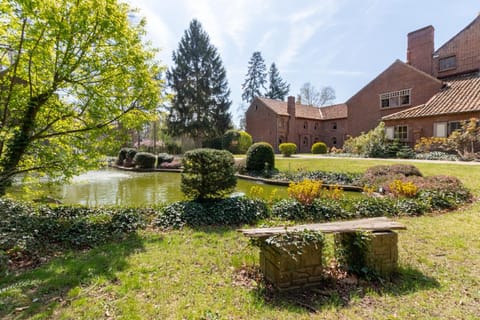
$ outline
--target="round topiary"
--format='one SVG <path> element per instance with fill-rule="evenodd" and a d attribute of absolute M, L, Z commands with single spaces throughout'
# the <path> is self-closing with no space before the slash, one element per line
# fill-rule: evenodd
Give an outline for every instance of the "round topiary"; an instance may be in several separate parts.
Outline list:
<path fill-rule="evenodd" d="M 248 150 L 248 148 L 252 145 L 253 141 L 252 136 L 248 133 L 244 131 L 240 131 L 240 136 L 238 146 L 238 150 L 240 154 L 245 154 Z"/>
<path fill-rule="evenodd" d="M 132 148 L 128 148 L 127 147 L 120 149 L 116 162 L 117 165 L 122 166 L 124 165 L 124 162 L 128 157 L 130 153 L 131 156 L 132 152 L 137 152 L 136 151 L 136 149 Z M 133 153 L 133 156 L 130 158 L 132 159 L 135 154 Z"/>
<path fill-rule="evenodd" d="M 271 169 L 275 168 L 274 152 L 272 147 L 269 143 L 265 142 L 259 142 L 251 145 L 247 152 L 246 161 L 246 167 L 247 171 L 262 171 L 266 169 Z"/>
<path fill-rule="evenodd" d="M 286 142 L 288 143 L 283 143 L 279 145 L 279 149 L 283 156 L 288 157 L 289 157 L 297 152 L 297 145 L 294 143 L 290 143 Z"/>
<path fill-rule="evenodd" d="M 186 152 L 183 157 L 182 162 L 184 169 L 181 178 L 181 189 L 187 198 L 200 201 L 210 199 L 216 199 L 223 198 L 232 192 L 235 188 L 237 180 L 235 174 L 234 159 L 231 153 L 225 150 L 205 149 L 196 149 Z"/>
<path fill-rule="evenodd" d="M 314 154 L 326 154 L 327 152 L 327 145 L 323 142 L 317 142 L 313 144 L 311 148 L 311 153 Z"/>
<path fill-rule="evenodd" d="M 139 152 L 135 154 L 133 161 L 135 165 L 135 167 L 143 169 L 151 169 L 155 168 L 155 165 L 156 159 L 155 155 L 150 153 L 144 152 Z"/>

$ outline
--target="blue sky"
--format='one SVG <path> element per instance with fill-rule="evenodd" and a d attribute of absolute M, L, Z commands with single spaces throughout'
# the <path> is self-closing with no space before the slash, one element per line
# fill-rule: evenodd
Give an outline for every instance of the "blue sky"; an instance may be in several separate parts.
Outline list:
<path fill-rule="evenodd" d="M 132 7 L 136 7 L 147 20 L 147 37 L 159 50 L 158 59 L 169 68 L 171 65 L 171 56 L 192 19 L 198 19 L 209 36 L 212 44 L 217 47 L 227 73 L 231 94 L 232 104 L 231 111 L 236 122 L 241 102 L 241 86 L 245 79 L 249 59 L 254 51 L 260 51 L 268 67 L 275 61 L 283 79 L 290 83 L 290 95 L 297 95 L 301 86 L 306 82 L 311 82 L 315 87 L 332 86 L 336 92 L 335 103 L 343 103 L 397 59 L 406 60 L 407 33 L 432 24 L 435 29 L 435 48 L 439 47 L 469 24 L 480 13 L 480 2 L 472 0 L 422 0 L 299 0 L 295 1 L 287 0 L 129 0 Z"/>

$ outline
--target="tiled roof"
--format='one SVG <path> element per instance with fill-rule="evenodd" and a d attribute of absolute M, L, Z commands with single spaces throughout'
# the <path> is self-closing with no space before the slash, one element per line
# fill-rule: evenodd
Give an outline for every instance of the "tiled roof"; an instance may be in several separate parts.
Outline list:
<path fill-rule="evenodd" d="M 297 118 L 301 118 L 319 120 L 325 120 L 345 118 L 347 117 L 347 104 L 338 104 L 329 106 L 321 107 L 316 107 L 299 104 L 296 104 L 295 114 Z M 269 108 L 275 112 L 276 114 L 288 116 L 287 107 L 287 102 L 273 99 L 263 98 L 258 97 L 258 99 Z"/>
<path fill-rule="evenodd" d="M 452 114 L 477 111 L 480 111 L 480 74 L 476 73 L 467 75 L 444 79 L 445 86 L 426 103 L 412 108 L 383 117 L 382 120 L 395 120 L 402 119 L 426 117 L 445 114 Z"/>

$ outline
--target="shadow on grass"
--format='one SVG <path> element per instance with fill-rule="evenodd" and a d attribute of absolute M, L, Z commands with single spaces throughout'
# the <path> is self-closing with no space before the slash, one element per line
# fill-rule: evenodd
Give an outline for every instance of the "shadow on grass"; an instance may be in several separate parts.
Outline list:
<path fill-rule="evenodd" d="M 378 279 L 373 281 L 367 281 L 353 277 L 349 277 L 342 279 L 326 278 L 324 285 L 313 288 L 292 290 L 293 291 L 278 292 L 269 284 L 265 284 L 252 291 L 255 299 L 260 302 L 265 304 L 274 309 L 287 309 L 291 311 L 296 311 L 300 313 L 309 312 L 314 313 L 326 309 L 348 307 L 353 299 L 367 300 L 370 304 L 367 293 L 374 292 L 380 295 L 386 294 L 396 296 L 404 295 L 423 290 L 427 290 L 440 287 L 440 283 L 436 279 L 423 274 L 418 270 L 410 268 L 400 268 L 398 272 L 389 280 Z"/>
<path fill-rule="evenodd" d="M 68 292 L 75 287 L 89 284 L 99 279 L 113 282 L 117 281 L 116 273 L 128 267 L 127 257 L 135 253 L 144 251 L 144 241 L 138 234 L 132 234 L 125 240 L 115 243 L 106 244 L 87 251 L 71 251 L 41 267 L 15 276 L 10 276 L 4 279 L 0 279 L 0 318 L 10 318 L 23 319 L 36 315 L 42 318 L 48 317 L 54 312 L 56 307 L 66 302 Z"/>

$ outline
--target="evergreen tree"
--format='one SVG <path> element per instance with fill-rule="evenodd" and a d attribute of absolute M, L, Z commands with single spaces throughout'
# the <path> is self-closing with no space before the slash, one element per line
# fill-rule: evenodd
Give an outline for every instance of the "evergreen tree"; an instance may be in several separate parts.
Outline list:
<path fill-rule="evenodd" d="M 251 58 L 249 62 L 248 71 L 246 75 L 246 79 L 242 86 L 243 93 L 242 96 L 242 100 L 249 103 L 257 96 L 263 96 L 262 89 L 265 90 L 266 79 L 267 77 L 266 66 L 264 60 L 259 51 L 253 53 Z"/>
<path fill-rule="evenodd" d="M 268 75 L 269 77 L 269 89 L 266 94 L 266 97 L 274 99 L 284 100 L 287 95 L 289 91 L 290 85 L 285 82 L 280 76 L 279 72 L 275 64 L 276 63 L 272 63 L 270 67 Z"/>
<path fill-rule="evenodd" d="M 174 65 L 167 73 L 168 84 L 174 92 L 171 105 L 169 109 L 170 113 L 167 123 L 169 134 L 174 136 L 187 135 L 195 141 L 196 145 L 200 146 L 202 141 L 221 136 L 231 125 L 231 116 L 228 111 L 231 104 L 229 97 L 230 93 L 226 76 L 226 72 L 216 48 L 210 44 L 209 36 L 202 28 L 201 24 L 196 20 L 192 20 L 180 41 L 178 49 L 172 53 Z"/>

